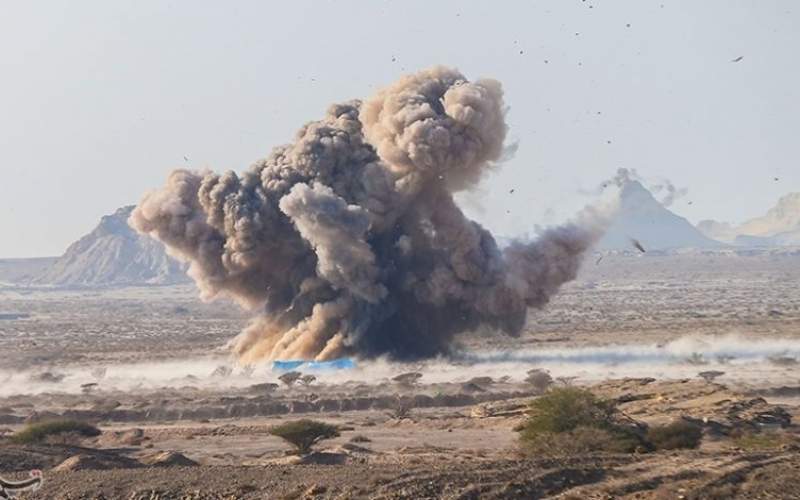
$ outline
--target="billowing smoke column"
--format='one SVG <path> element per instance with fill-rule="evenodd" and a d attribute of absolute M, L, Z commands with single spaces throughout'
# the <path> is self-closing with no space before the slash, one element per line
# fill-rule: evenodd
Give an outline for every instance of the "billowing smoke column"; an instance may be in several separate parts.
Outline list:
<path fill-rule="evenodd" d="M 410 359 L 448 353 L 457 334 L 485 324 L 513 335 L 522 331 L 528 308 L 544 306 L 561 285 L 575 277 L 584 253 L 601 235 L 605 217 L 587 208 L 574 223 L 548 230 L 533 244 L 514 243 L 501 252 L 489 231 L 465 217 L 453 199 L 453 193 L 474 186 L 501 156 L 507 128 L 501 83 L 493 80 L 469 81 L 455 69 L 437 67 L 405 77 L 363 103 L 356 101 L 331 106 L 324 119 L 304 125 L 292 144 L 279 147 L 242 174 L 175 170 L 163 188 L 146 195 L 131 216 L 131 226 L 164 242 L 172 254 L 190 263 L 189 272 L 206 299 L 225 294 L 260 313 L 232 345 L 243 362 L 277 358 L 329 359 L 345 355 Z"/>

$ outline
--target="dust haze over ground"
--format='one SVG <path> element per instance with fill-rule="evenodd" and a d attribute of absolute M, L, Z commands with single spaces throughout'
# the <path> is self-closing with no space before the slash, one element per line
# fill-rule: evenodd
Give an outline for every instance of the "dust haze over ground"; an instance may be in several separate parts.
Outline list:
<path fill-rule="evenodd" d="M 470 81 L 455 69 L 436 67 L 406 76 L 366 100 L 332 105 L 323 119 L 302 126 L 293 143 L 278 148 L 242 174 L 175 170 L 163 188 L 146 194 L 130 218 L 131 226 L 164 242 L 172 254 L 190 263 L 189 271 L 206 299 L 227 295 L 258 314 L 232 345 L 244 364 L 263 359 L 329 359 L 349 355 L 369 358 L 384 355 L 399 359 L 423 358 L 451 352 L 457 334 L 488 326 L 516 336 L 524 327 L 528 309 L 544 307 L 563 284 L 575 278 L 587 250 L 602 234 L 608 218 L 607 210 L 588 206 L 569 224 L 547 229 L 532 243 L 515 242 L 500 251 L 490 232 L 465 217 L 452 195 L 475 186 L 502 159 L 507 129 L 504 118 L 506 110 L 500 83 L 489 79 Z"/>

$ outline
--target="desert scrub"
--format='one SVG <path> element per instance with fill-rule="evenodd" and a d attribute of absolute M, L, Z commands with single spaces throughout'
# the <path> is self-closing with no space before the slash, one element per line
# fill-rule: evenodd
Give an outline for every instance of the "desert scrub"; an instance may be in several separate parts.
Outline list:
<path fill-rule="evenodd" d="M 268 430 L 270 434 L 281 438 L 295 447 L 297 453 L 301 455 L 305 455 L 311 452 L 313 445 L 323 440 L 333 438 L 339 436 L 339 431 L 337 427 L 323 422 L 305 419 L 282 423 Z"/>
<path fill-rule="evenodd" d="M 524 444 L 524 450 L 529 453 L 547 456 L 564 456 L 594 452 L 629 453 L 639 449 L 647 449 L 641 443 L 640 438 L 634 433 L 622 428 L 614 428 L 578 427 L 570 431 L 559 433 L 542 433 L 529 438 Z"/>
<path fill-rule="evenodd" d="M 49 439 L 51 440 L 59 435 L 78 435 L 84 437 L 94 437 L 100 435 L 101 431 L 96 427 L 88 423 L 76 420 L 66 420 L 57 420 L 34 423 L 28 425 L 23 429 L 11 436 L 11 442 L 19 444 L 41 443 Z"/>
<path fill-rule="evenodd" d="M 587 390 L 575 387 L 563 387 L 553 389 L 530 403 L 530 415 L 522 430 L 523 437 L 527 434 L 533 435 L 545 432 L 558 433 L 570 431 L 578 427 L 605 427 L 611 424 L 616 409 L 613 402 L 599 399 L 594 394 Z"/>
<path fill-rule="evenodd" d="M 653 426 L 648 429 L 646 439 L 656 449 L 661 450 L 684 449 L 693 449 L 698 447 L 702 439 L 702 428 L 698 425 L 684 420 L 680 420 L 669 424 L 658 426 Z"/>
<path fill-rule="evenodd" d="M 518 429 L 523 450 L 536 454 L 559 455 L 597 451 L 618 452 L 631 452 L 642 446 L 643 442 L 634 429 L 619 425 L 615 421 L 616 407 L 613 402 L 600 399 L 587 390 L 575 387 L 562 387 L 551 390 L 530 403 L 530 416 Z"/>
<path fill-rule="evenodd" d="M 800 445 L 797 438 L 781 432 L 761 433 L 749 432 L 741 435 L 733 439 L 733 445 L 738 448 L 748 451 L 756 451 L 776 449 L 786 446 L 796 446 Z"/>

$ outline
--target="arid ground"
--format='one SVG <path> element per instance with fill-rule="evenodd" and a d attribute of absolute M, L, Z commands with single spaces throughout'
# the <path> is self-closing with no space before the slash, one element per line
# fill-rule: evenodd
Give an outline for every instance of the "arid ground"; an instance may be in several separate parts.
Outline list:
<path fill-rule="evenodd" d="M 76 499 L 237 498 L 664 498 L 800 498 L 800 429 L 795 424 L 800 414 L 800 251 L 758 251 L 595 256 L 547 309 L 530 312 L 528 329 L 517 339 L 485 331 L 470 333 L 451 357 L 410 364 L 357 360 L 353 370 L 312 372 L 316 379 L 307 385 L 283 386 L 269 363 L 244 368 L 229 358 L 224 345 L 246 324 L 247 315 L 225 301 L 203 304 L 191 286 L 80 290 L 8 287 L 0 290 L 0 427 L 0 476 L 19 480 L 33 467 L 44 470 L 44 487 L 20 498 Z M 522 451 L 516 430 L 539 391 L 524 380 L 533 367 L 549 371 L 559 384 L 587 387 L 600 397 L 615 400 L 624 416 L 652 425 L 686 418 L 703 427 L 702 445 L 692 450 L 540 456 Z M 339 426 L 340 436 L 317 445 L 315 453 L 302 457 L 290 454 L 290 446 L 268 432 L 273 425 L 309 417 Z M 35 444 L 13 444 L 8 438 L 28 423 L 69 417 L 95 423 L 103 432 L 95 437 L 64 436 Z M 415 384 L 401 384 L 391 379 L 405 371 L 423 374 Z M 711 383 L 697 377 L 699 371 L 722 371 Z M 744 430 L 758 433 L 761 439 L 749 441 L 735 438 Z"/>

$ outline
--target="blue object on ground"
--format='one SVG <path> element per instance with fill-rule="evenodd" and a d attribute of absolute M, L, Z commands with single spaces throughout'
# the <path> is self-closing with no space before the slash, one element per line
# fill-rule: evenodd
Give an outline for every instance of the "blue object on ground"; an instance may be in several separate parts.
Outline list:
<path fill-rule="evenodd" d="M 277 360 L 272 362 L 272 371 L 291 371 L 299 368 L 304 370 L 315 371 L 332 371 L 348 369 L 352 369 L 356 366 L 354 361 L 349 358 L 334 359 L 336 360 L 324 361 L 285 360 Z"/>
<path fill-rule="evenodd" d="M 277 371 L 289 371 L 294 369 L 300 366 L 306 362 L 302 360 L 290 360 L 282 361 L 273 361 L 272 370 Z"/>
<path fill-rule="evenodd" d="M 306 369 L 314 371 L 342 370 L 355 368 L 355 363 L 349 358 L 334 359 L 336 360 L 313 362 L 308 362 L 305 366 Z"/>

